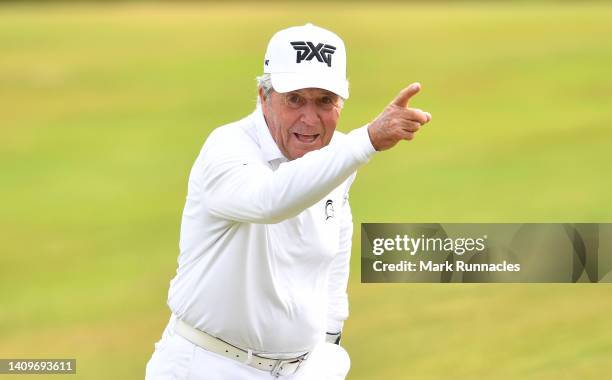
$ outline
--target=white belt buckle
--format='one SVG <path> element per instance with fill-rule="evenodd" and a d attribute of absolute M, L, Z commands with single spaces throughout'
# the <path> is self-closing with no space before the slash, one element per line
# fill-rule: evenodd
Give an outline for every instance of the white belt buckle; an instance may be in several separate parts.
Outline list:
<path fill-rule="evenodd" d="M 283 376 L 290 375 L 296 373 L 302 364 L 308 357 L 309 353 L 306 353 L 294 359 L 286 360 L 278 360 L 271 371 L 271 375 L 277 378 Z M 284 370 L 289 368 L 283 367 L 283 365 L 288 364 L 293 364 L 297 363 L 293 371 L 289 372 L 289 371 L 285 372 Z"/>

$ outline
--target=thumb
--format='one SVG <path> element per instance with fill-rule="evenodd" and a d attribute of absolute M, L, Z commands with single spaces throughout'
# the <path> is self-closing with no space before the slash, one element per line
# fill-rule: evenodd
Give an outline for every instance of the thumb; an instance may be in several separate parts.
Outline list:
<path fill-rule="evenodd" d="M 392 104 L 402 107 L 407 107 L 408 103 L 412 96 L 416 95 L 420 91 L 421 87 L 420 83 L 416 82 L 401 90 L 397 97 L 392 101 Z"/>

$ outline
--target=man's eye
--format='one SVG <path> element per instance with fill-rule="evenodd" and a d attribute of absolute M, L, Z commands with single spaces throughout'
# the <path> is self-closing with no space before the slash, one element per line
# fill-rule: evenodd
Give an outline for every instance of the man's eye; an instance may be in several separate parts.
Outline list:
<path fill-rule="evenodd" d="M 287 101 L 292 104 L 300 104 L 301 102 L 301 98 L 300 96 L 296 94 L 293 94 L 288 96 Z"/>
<path fill-rule="evenodd" d="M 322 97 L 320 100 L 322 104 L 333 104 L 334 102 L 332 98 L 328 96 L 324 96 L 326 97 Z"/>

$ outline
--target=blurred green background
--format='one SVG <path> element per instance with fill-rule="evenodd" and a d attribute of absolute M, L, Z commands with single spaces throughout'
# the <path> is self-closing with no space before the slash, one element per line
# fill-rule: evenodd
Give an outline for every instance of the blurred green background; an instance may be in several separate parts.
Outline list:
<path fill-rule="evenodd" d="M 527 285 L 359 284 L 359 223 L 367 222 L 612 222 L 612 5 L 608 3 L 330 3 L 309 4 L 185 3 L 2 4 L 0 13 L 0 357 L 77 357 L 79 379 L 139 379 L 170 314 L 164 300 L 176 266 L 180 221 L 189 170 L 209 132 L 217 126 L 245 116 L 255 107 L 255 76 L 260 74 L 267 40 L 280 28 L 310 22 L 335 30 L 345 41 L 348 51 L 351 92 L 338 128 L 347 131 L 371 121 L 405 84 L 420 80 L 424 89 L 411 103 L 432 113 L 433 121 L 412 141 L 375 157 L 360 173 L 351 193 L 356 231 L 349 291 L 351 310 L 343 341 L 353 360 L 349 379 L 604 379 L 612 372 L 611 286 L 600 284 Z"/>

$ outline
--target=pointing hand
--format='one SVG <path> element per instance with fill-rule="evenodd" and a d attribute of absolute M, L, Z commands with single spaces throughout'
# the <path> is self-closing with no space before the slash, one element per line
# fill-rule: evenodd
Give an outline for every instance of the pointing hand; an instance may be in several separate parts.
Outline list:
<path fill-rule="evenodd" d="M 368 127 L 369 136 L 373 146 L 377 151 L 381 151 L 389 149 L 396 145 L 401 140 L 412 140 L 420 127 L 431 120 L 431 114 L 416 108 L 408 108 L 409 100 L 420 91 L 421 87 L 419 83 L 414 83 L 400 91 L 398 95 Z"/>

